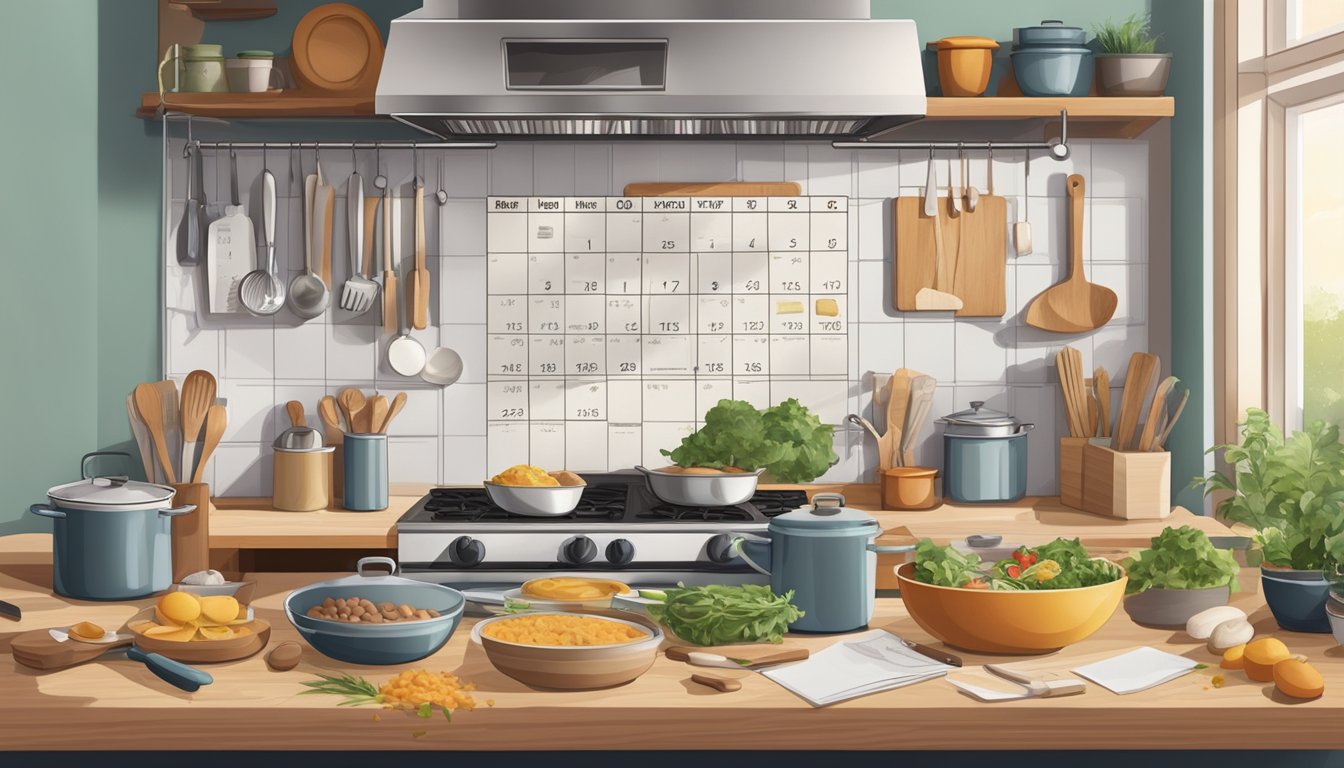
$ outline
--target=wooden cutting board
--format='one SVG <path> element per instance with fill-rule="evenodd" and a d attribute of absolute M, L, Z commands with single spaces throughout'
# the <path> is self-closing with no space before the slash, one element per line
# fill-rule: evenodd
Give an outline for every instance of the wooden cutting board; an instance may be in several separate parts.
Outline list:
<path fill-rule="evenodd" d="M 629 197 L 662 196 L 737 196 L 750 197 L 773 196 L 798 196 L 802 195 L 800 183 L 794 182 L 670 182 L 666 183 L 637 182 L 627 184 L 624 189 L 624 196 Z"/>
<path fill-rule="evenodd" d="M 964 301 L 964 306 L 954 314 L 959 317 L 1001 317 L 1006 311 L 1005 276 L 1007 238 L 1007 210 L 1005 197 L 981 196 L 975 213 L 964 211 L 956 218 L 950 217 L 950 204 L 945 196 L 939 198 L 940 221 L 944 238 L 944 270 L 951 270 L 953 293 Z M 895 198 L 895 249 L 894 292 L 896 308 L 902 311 L 916 311 L 915 297 L 921 288 L 934 288 L 934 261 L 935 253 L 933 219 L 923 215 L 923 197 Z"/>

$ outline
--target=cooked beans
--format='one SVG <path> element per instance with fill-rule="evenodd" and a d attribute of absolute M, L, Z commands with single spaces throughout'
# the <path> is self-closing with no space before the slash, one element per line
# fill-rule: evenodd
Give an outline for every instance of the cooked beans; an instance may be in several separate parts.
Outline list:
<path fill-rule="evenodd" d="M 440 616 L 439 612 L 433 609 L 416 608 L 407 604 L 397 604 L 390 602 L 375 603 L 361 597 L 335 598 L 328 597 L 320 604 L 309 609 L 306 615 L 312 618 L 353 623 L 367 623 L 378 624 L 389 622 L 426 620 Z"/>

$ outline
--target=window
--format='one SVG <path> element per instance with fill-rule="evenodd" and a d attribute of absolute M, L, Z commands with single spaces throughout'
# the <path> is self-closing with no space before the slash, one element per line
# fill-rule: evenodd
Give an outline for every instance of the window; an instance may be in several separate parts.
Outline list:
<path fill-rule="evenodd" d="M 1339 32 L 1344 31 L 1344 3 L 1339 0 L 1289 0 L 1287 7 L 1288 18 L 1285 25 L 1288 45 L 1293 45 Z"/>
<path fill-rule="evenodd" d="M 1300 277 L 1287 290 L 1300 298 L 1298 317 L 1290 319 L 1292 329 L 1300 329 L 1300 341 L 1294 351 L 1302 381 L 1289 392 L 1289 418 L 1306 424 L 1319 419 L 1344 425 L 1344 140 L 1344 98 L 1326 104 L 1289 110 L 1286 123 L 1286 141 L 1289 147 L 1287 212 L 1285 254 L 1290 264 L 1288 274 Z"/>

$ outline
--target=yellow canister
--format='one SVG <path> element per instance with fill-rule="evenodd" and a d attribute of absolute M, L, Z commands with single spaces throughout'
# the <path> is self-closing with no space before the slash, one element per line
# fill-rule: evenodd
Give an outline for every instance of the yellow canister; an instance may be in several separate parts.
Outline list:
<path fill-rule="evenodd" d="M 330 502 L 332 463 L 334 447 L 327 446 L 311 450 L 289 450 L 276 447 L 274 454 L 273 508 L 286 511 L 311 511 L 328 508 Z"/>

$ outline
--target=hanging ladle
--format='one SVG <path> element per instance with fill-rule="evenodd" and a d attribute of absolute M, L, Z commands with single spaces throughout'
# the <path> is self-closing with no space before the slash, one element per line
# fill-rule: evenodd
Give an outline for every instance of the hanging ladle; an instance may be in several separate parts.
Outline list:
<path fill-rule="evenodd" d="M 305 179 L 304 194 L 304 229 L 305 271 L 294 278 L 290 286 L 290 307 L 296 315 L 305 320 L 316 318 L 326 310 L 330 298 L 327 286 L 313 270 L 314 230 L 314 221 L 317 192 L 319 188 L 320 168 L 320 150 L 318 150 L 317 159 L 319 174 L 309 176 Z M 321 208 L 325 212 L 325 199 Z"/>

